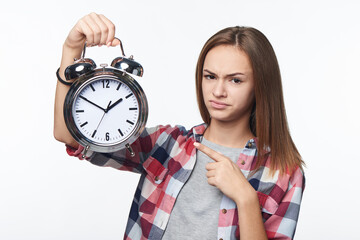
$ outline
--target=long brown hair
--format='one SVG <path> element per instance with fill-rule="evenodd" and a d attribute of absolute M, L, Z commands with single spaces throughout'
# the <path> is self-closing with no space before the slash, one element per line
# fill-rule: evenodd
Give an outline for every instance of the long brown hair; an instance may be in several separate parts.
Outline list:
<path fill-rule="evenodd" d="M 196 88 L 198 105 L 204 122 L 210 125 L 211 117 L 205 105 L 202 89 L 203 66 L 206 55 L 213 48 L 220 45 L 229 45 L 237 47 L 248 55 L 253 70 L 253 74 L 255 85 L 255 102 L 252 109 L 249 121 L 250 129 L 257 139 L 258 156 L 255 165 L 256 171 L 266 160 L 270 152 L 271 154 L 270 169 L 273 174 L 277 168 L 281 174 L 290 173 L 299 166 L 301 169 L 304 163 L 290 135 L 287 120 L 284 103 L 280 71 L 277 59 L 274 51 L 266 36 L 256 29 L 249 27 L 240 27 L 236 26 L 223 29 L 211 37 L 205 44 L 198 59 L 196 70 Z"/>

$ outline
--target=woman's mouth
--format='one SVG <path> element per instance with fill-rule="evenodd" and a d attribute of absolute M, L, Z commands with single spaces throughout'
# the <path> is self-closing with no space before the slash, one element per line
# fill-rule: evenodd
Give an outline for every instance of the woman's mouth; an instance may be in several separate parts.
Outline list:
<path fill-rule="evenodd" d="M 227 107 L 228 105 L 228 104 L 221 102 L 213 100 L 210 100 L 210 103 L 213 108 L 218 109 L 223 109 Z"/>

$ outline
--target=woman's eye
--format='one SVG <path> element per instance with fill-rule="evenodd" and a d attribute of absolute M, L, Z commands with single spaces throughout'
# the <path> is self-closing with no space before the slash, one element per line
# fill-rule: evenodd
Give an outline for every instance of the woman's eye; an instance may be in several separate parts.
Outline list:
<path fill-rule="evenodd" d="M 210 80 L 215 79 L 215 76 L 211 75 L 204 75 L 205 78 Z"/>
<path fill-rule="evenodd" d="M 232 82 L 236 84 L 238 84 L 242 82 L 240 79 L 234 78 L 235 79 L 231 79 L 231 83 Z"/>

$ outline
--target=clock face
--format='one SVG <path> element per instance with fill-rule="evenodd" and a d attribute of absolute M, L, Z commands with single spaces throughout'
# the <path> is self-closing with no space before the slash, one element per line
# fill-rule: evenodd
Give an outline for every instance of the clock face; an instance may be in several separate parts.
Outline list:
<path fill-rule="evenodd" d="M 85 136 L 88 139 L 96 143 L 110 145 L 126 140 L 133 132 L 136 127 L 139 117 L 139 103 L 134 93 L 127 84 L 117 79 L 109 78 L 100 78 L 87 84 L 80 90 L 73 103 L 72 108 L 72 115 L 76 126 L 81 134 Z"/>

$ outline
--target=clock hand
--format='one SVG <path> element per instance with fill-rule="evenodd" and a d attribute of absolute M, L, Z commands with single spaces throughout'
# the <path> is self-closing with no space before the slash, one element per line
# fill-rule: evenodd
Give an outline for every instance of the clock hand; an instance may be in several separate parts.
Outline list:
<path fill-rule="evenodd" d="M 121 102 L 122 102 L 123 99 L 121 97 L 120 99 L 116 101 L 116 102 L 109 106 L 108 107 L 105 111 L 107 112 Z"/>
<path fill-rule="evenodd" d="M 106 110 L 100 106 L 94 103 L 86 98 L 82 96 L 79 96 L 79 97 L 88 102 L 97 107 L 101 109 L 105 112 L 106 112 Z"/>
<path fill-rule="evenodd" d="M 97 127 L 94 132 L 93 135 L 93 137 L 96 133 L 105 115 L 107 111 L 104 110 L 104 113 L 98 125 L 97 126 Z M 111 103 L 111 101 L 110 101 L 107 107 L 107 109 L 108 109 Z"/>

